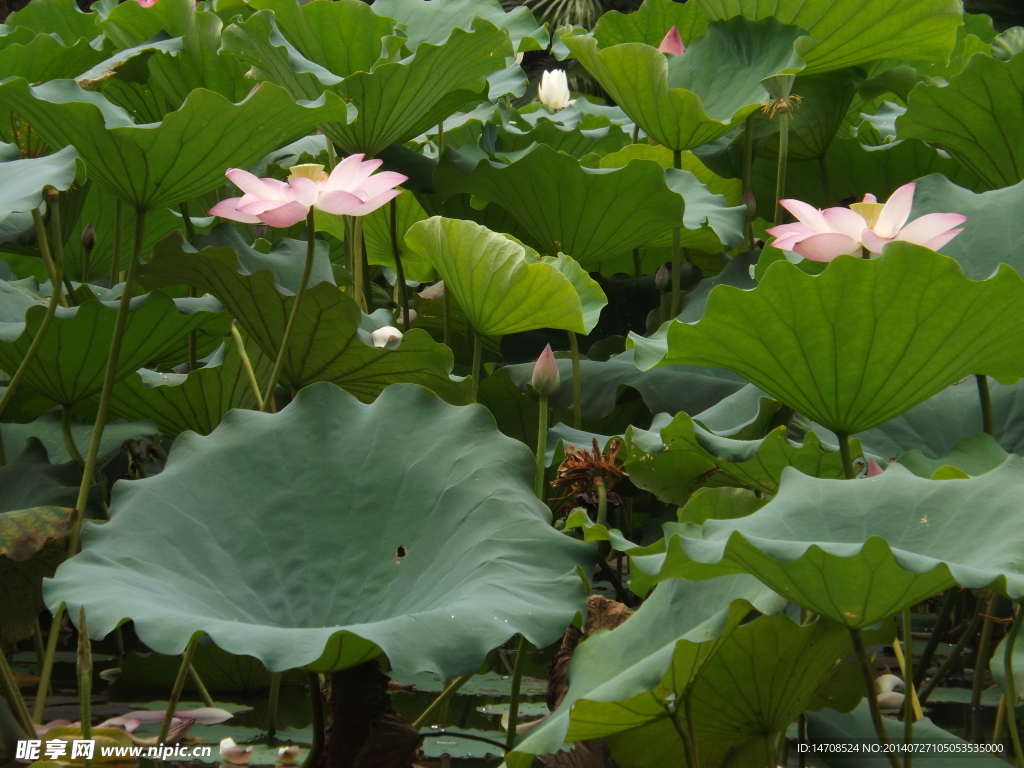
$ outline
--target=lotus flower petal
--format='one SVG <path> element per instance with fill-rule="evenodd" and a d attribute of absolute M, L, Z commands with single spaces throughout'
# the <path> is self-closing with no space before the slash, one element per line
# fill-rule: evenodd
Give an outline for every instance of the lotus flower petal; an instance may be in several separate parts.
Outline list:
<path fill-rule="evenodd" d="M 244 223 L 257 224 L 262 221 L 254 215 L 238 211 L 236 206 L 245 198 L 229 198 L 218 203 L 211 208 L 207 214 Z"/>
<path fill-rule="evenodd" d="M 848 208 L 836 207 L 824 210 L 822 213 L 832 232 L 841 233 L 859 242 L 863 230 L 867 227 L 867 223 L 861 215 Z"/>
<path fill-rule="evenodd" d="M 288 228 L 304 220 L 310 210 L 310 206 L 293 201 L 259 214 L 258 219 L 264 223 L 276 228 Z"/>
<path fill-rule="evenodd" d="M 374 346 L 379 348 L 390 347 L 398 343 L 402 339 L 403 335 L 401 331 L 391 326 L 384 326 L 372 332 L 371 336 Z"/>
<path fill-rule="evenodd" d="M 957 227 L 968 219 L 964 215 L 951 213 L 931 213 L 920 217 L 905 225 L 899 232 L 895 239 L 906 241 L 921 245 L 925 245 L 931 240 L 945 234 L 950 230 Z"/>
<path fill-rule="evenodd" d="M 247 764 L 252 756 L 253 746 L 244 747 L 240 747 L 229 737 L 222 739 L 219 749 L 220 756 L 228 762 L 234 764 Z"/>
<path fill-rule="evenodd" d="M 685 53 L 685 47 L 681 39 L 677 26 L 673 25 L 669 31 L 665 36 L 659 46 L 659 51 L 667 54 L 676 55 L 681 55 Z"/>
<path fill-rule="evenodd" d="M 815 261 L 828 262 L 841 255 L 848 254 L 856 254 L 860 249 L 860 243 L 848 236 L 838 233 L 825 233 L 812 236 L 802 240 L 794 246 L 794 251 L 802 257 Z"/>
<path fill-rule="evenodd" d="M 888 238 L 894 237 L 906 223 L 912 209 L 914 192 L 917 184 L 912 182 L 900 187 L 890 196 L 880 214 L 874 230 L 878 235 Z"/>
<path fill-rule="evenodd" d="M 781 205 L 800 221 L 820 233 L 831 232 L 829 225 L 822 212 L 818 209 L 802 201 L 794 199 L 784 199 L 780 201 Z"/>

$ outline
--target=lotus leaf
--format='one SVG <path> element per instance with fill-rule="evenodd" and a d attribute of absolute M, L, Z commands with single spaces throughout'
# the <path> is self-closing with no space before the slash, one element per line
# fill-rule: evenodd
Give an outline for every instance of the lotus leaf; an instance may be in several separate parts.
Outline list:
<path fill-rule="evenodd" d="M 42 206 L 44 189 L 50 188 L 65 191 L 76 183 L 81 183 L 84 178 L 84 167 L 73 148 L 68 147 L 52 155 L 29 159 L 15 159 L 0 163 L 0 240 L 11 240 L 33 225 L 31 215 L 25 213 Z M 3 145 L 0 149 L 6 155 L 20 156 L 16 148 L 9 145 Z"/>
<path fill-rule="evenodd" d="M 196 633 L 205 633 L 225 651 L 258 657 L 272 672 L 304 666 L 322 671 L 343 669 L 384 653 L 398 675 L 432 671 L 452 677 L 476 670 L 488 652 L 518 631 L 540 648 L 556 640 L 584 605 L 584 590 L 575 568 L 593 562 L 593 549 L 551 529 L 549 513 L 532 495 L 533 460 L 527 448 L 499 434 L 483 407 L 451 407 L 420 387 L 399 384 L 384 391 L 373 405 L 365 405 L 333 385 L 321 383 L 306 388 L 278 415 L 233 410 L 209 437 L 185 434 L 177 440 L 162 474 L 116 487 L 110 524 L 86 526 L 81 554 L 65 563 L 44 587 L 49 606 L 66 603 L 73 617 L 85 605 L 92 635 L 99 638 L 130 617 L 141 640 L 158 652 L 177 655 Z M 390 424 L 405 423 L 402 439 L 388 437 Z"/>
<path fill-rule="evenodd" d="M 708 18 L 699 3 L 680 4 L 671 0 L 644 0 L 638 10 L 627 14 L 611 11 L 603 15 L 594 28 L 594 35 L 603 48 L 618 44 L 636 42 L 658 47 L 671 27 L 675 26 L 683 40 L 695 40 L 707 32 Z"/>
<path fill-rule="evenodd" d="M 373 5 L 375 13 L 392 18 L 405 26 L 406 44 L 414 50 L 425 41 L 439 46 L 446 42 L 454 29 L 459 28 L 465 30 L 471 28 L 475 17 L 483 18 L 500 28 L 504 28 L 510 35 L 514 51 L 545 50 L 548 46 L 550 38 L 545 25 L 538 25 L 533 15 L 526 6 L 516 6 L 506 11 L 498 0 L 451 0 L 438 7 L 429 0 L 380 0 Z"/>
<path fill-rule="evenodd" d="M 453 364 L 452 353 L 419 329 L 412 329 L 395 349 L 373 348 L 369 333 L 360 331 L 361 317 L 357 304 L 329 281 L 311 285 L 302 303 L 282 375 L 297 389 L 316 381 L 331 381 L 369 402 L 391 383 L 406 381 L 422 384 L 451 402 L 464 403 L 469 399 L 469 382 L 452 380 L 450 374 Z M 276 357 L 294 297 L 291 290 L 281 291 L 268 262 L 240 262 L 240 252 L 254 258 L 255 251 L 236 251 L 234 239 L 219 239 L 215 234 L 196 241 L 197 246 L 211 243 L 198 252 L 183 243 L 181 233 L 173 233 L 156 247 L 153 258 L 140 269 L 140 282 L 153 287 L 187 284 L 218 296 L 248 335 L 268 355 Z M 290 266 L 295 279 L 290 288 L 298 286 L 297 261 Z M 279 258 L 282 265 L 289 263 L 283 253 Z"/>
<path fill-rule="evenodd" d="M 918 449 L 912 449 L 899 458 L 899 463 L 919 477 L 941 479 L 952 470 L 962 477 L 981 475 L 1001 465 L 1007 459 L 1008 454 L 994 437 L 983 432 L 963 439 L 941 457 L 933 459 L 926 456 Z"/>
<path fill-rule="evenodd" d="M 988 374 L 1009 383 L 1024 374 L 1015 351 L 1017 334 L 1024 334 L 1024 282 L 1011 268 L 1002 265 L 997 274 L 985 281 L 969 281 L 955 260 L 907 243 L 892 243 L 882 258 L 869 260 L 840 256 L 819 276 L 810 276 L 786 261 L 771 265 L 758 288 L 747 292 L 724 286 L 711 294 L 703 320 L 692 324 L 673 323 L 668 330 L 668 352 L 659 363 L 721 366 L 735 371 L 777 399 L 835 432 L 854 434 L 886 422 L 970 373 Z M 650 355 L 637 363 L 649 368 Z"/>
<path fill-rule="evenodd" d="M 749 573 L 799 605 L 853 628 L 865 628 L 953 585 L 975 588 L 990 587 L 1018 601 L 1024 594 L 1021 551 L 1013 522 L 1020 514 L 1010 489 L 1024 485 L 1024 459 L 1012 455 L 1003 465 L 976 478 L 944 480 L 921 479 L 902 466 L 892 464 L 881 476 L 860 480 L 827 480 L 808 477 L 791 468 L 784 470 L 780 491 L 770 503 L 743 519 L 707 522 L 703 527 L 681 526 L 667 536 L 667 553 L 633 561 L 660 579 L 685 576 L 690 578 L 740 572 Z"/>
<path fill-rule="evenodd" d="M 908 0 L 895 7 L 886 0 L 737 0 L 698 0 L 701 6 L 710 19 L 728 19 L 738 15 L 753 19 L 773 17 L 784 23 L 804 27 L 818 44 L 805 53 L 808 72 L 832 70 L 885 58 L 945 62 L 954 47 L 957 30 L 962 23 L 962 5 L 954 0 Z"/>
<path fill-rule="evenodd" d="M 12 29 L 23 27 L 38 33 L 51 33 L 57 35 L 69 45 L 83 38 L 90 41 L 101 33 L 98 24 L 99 13 L 81 11 L 74 0 L 36 0 L 8 15 L 5 21 L 6 26 Z"/>
<path fill-rule="evenodd" d="M 801 28 L 778 23 L 774 18 L 753 23 L 741 18 L 711 24 L 704 35 L 688 43 L 686 54 L 668 58 L 653 46 L 642 43 L 624 43 L 605 47 L 597 37 L 582 35 L 565 36 L 563 40 L 573 54 L 625 112 L 650 136 L 670 149 L 683 150 L 701 146 L 725 134 L 762 106 L 768 98 L 760 80 L 774 75 L 799 71 L 804 65 L 797 51 L 797 41 L 806 34 Z"/>
<path fill-rule="evenodd" d="M 407 236 L 407 245 L 430 262 L 445 281 L 445 290 L 450 291 L 476 332 L 489 336 L 497 336 L 544 327 L 559 328 L 583 334 L 589 333 L 594 327 L 607 300 L 599 286 L 569 256 L 540 257 L 517 241 L 469 221 L 434 217 L 412 226 Z"/>
<path fill-rule="evenodd" d="M 65 43 L 56 34 L 18 34 L 26 32 L 26 28 L 22 27 L 0 37 L 0 66 L 7 77 L 21 76 L 32 82 L 74 77 L 94 66 L 104 58 L 104 54 L 91 46 L 89 41 L 84 38 Z"/>
<path fill-rule="evenodd" d="M 10 456 L 22 452 L 28 440 L 39 440 L 46 454 L 55 465 L 72 461 L 62 436 L 61 413 L 52 410 L 27 423 L 3 423 L 0 427 L 5 455 Z M 155 422 L 147 418 L 141 421 L 128 423 L 114 422 L 106 424 L 98 454 L 98 461 L 102 464 L 121 448 L 127 440 L 151 440 L 161 432 Z M 70 427 L 72 438 L 81 454 L 91 439 L 92 425 L 78 424 L 73 419 Z M 78 488 L 79 478 L 76 471 L 69 469 L 68 488 Z M 65 505 L 74 506 L 75 492 L 69 489 L 70 498 L 59 502 Z"/>

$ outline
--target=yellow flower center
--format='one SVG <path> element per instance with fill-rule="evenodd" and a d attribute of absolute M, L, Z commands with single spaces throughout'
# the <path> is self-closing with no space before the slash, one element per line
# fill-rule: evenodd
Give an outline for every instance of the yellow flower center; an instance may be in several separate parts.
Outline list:
<path fill-rule="evenodd" d="M 850 209 L 864 218 L 869 228 L 874 229 L 879 219 L 881 213 L 884 207 L 883 203 L 860 202 L 850 204 Z"/>
<path fill-rule="evenodd" d="M 305 164 L 290 167 L 290 179 L 307 178 L 315 181 L 319 181 L 325 179 L 324 166 L 316 164 Z"/>

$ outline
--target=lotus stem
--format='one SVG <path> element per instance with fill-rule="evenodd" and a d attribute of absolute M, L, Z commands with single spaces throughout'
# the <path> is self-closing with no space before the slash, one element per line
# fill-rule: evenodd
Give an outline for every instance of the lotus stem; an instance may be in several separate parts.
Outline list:
<path fill-rule="evenodd" d="M 47 645 L 44 658 L 42 662 L 34 709 L 31 721 L 37 724 L 42 724 L 45 707 L 51 679 L 57 644 L 60 633 L 60 626 L 66 609 L 63 602 L 53 615 L 47 639 Z"/>
<path fill-rule="evenodd" d="M 269 739 L 274 739 L 278 726 L 278 718 L 279 700 L 282 674 L 281 672 L 271 673 L 268 702 L 267 729 L 267 734 Z"/>
<path fill-rule="evenodd" d="M 638 144 L 639 134 L 640 128 L 638 124 L 634 123 L 631 140 L 631 144 Z"/>
<path fill-rule="evenodd" d="M 923 706 L 940 681 L 957 661 L 978 628 L 982 620 L 981 605 L 966 629 L 935 674 L 918 695 L 919 703 Z"/>
<path fill-rule="evenodd" d="M 231 329 L 231 334 L 235 344 L 252 391 L 256 401 L 257 410 L 262 411 L 264 402 L 258 381 L 250 359 L 246 351 L 244 342 L 236 325 L 232 322 Z"/>
<path fill-rule="evenodd" d="M 1001 694 L 998 705 L 992 740 L 991 744 L 998 744 L 1002 743 L 1003 732 L 1005 727 L 1006 715 L 1006 708 L 1007 704 L 1005 694 Z"/>
<path fill-rule="evenodd" d="M 984 687 L 984 679 L 988 666 L 989 652 L 994 624 L 994 615 L 998 602 L 998 594 L 990 590 L 984 608 L 982 629 L 976 652 L 974 677 L 972 688 L 970 717 L 971 723 L 971 741 L 979 743 L 982 736 L 981 709 L 981 699 Z"/>
<path fill-rule="evenodd" d="M 332 172 L 337 163 L 335 149 L 332 140 L 325 134 L 324 134 L 328 164 L 328 172 Z"/>
<path fill-rule="evenodd" d="M 45 655 L 45 645 L 42 636 L 40 623 L 38 617 L 32 621 L 32 632 L 33 648 L 36 655 L 37 664 L 41 666 Z"/>
<path fill-rule="evenodd" d="M 516 738 L 520 692 L 526 653 L 526 638 L 520 633 L 511 683 L 510 703 L 505 748 L 506 754 L 513 749 Z"/>
<path fill-rule="evenodd" d="M 62 283 L 66 292 L 61 295 L 59 299 L 65 307 L 69 303 L 76 304 L 73 288 L 64 268 L 65 262 L 63 244 L 64 240 L 61 227 L 59 194 L 54 190 L 49 190 L 48 195 L 49 199 L 51 232 L 49 244 L 53 256 L 54 272 L 56 280 Z"/>
<path fill-rule="evenodd" d="M 477 402 L 477 395 L 481 373 L 482 347 L 482 338 L 480 333 L 474 328 L 472 329 L 473 341 L 473 348 L 471 370 L 472 384 L 472 388 L 471 392 L 473 401 Z M 447 296 L 447 290 L 445 295 Z"/>
<path fill-rule="evenodd" d="M 866 695 L 873 724 L 880 744 L 887 745 L 891 743 L 883 722 L 877 699 L 874 674 L 859 630 L 854 628 L 848 628 L 855 653 L 858 659 L 865 686 Z M 901 768 L 900 762 L 892 752 L 887 751 L 887 757 L 892 768 Z"/>
<path fill-rule="evenodd" d="M 408 332 L 410 323 L 408 297 L 408 286 L 406 286 L 404 268 L 402 262 L 400 245 L 398 240 L 397 213 L 397 199 L 392 199 L 389 204 L 389 212 L 390 234 L 393 258 L 396 266 L 397 283 L 402 327 L 403 332 Z"/>
<path fill-rule="evenodd" d="M 33 738 L 35 733 L 34 727 L 26 705 L 18 687 L 16 680 L 7 660 L 5 652 L 0 651 L 0 689 L 9 702 L 12 713 L 18 722 L 26 737 Z"/>
<path fill-rule="evenodd" d="M 919 688 L 923 681 L 928 668 L 940 641 L 943 633 L 951 615 L 959 593 L 956 588 L 952 588 L 947 591 L 935 625 L 918 663 L 915 667 L 914 680 L 914 686 Z"/>
<path fill-rule="evenodd" d="M 788 109 L 778 111 L 779 119 L 779 152 L 776 185 L 774 221 L 775 226 L 781 225 L 783 216 L 783 208 L 780 201 L 785 198 L 785 190 L 789 137 L 789 112 Z"/>
<path fill-rule="evenodd" d="M 456 694 L 474 675 L 473 673 L 456 678 L 451 682 L 412 724 L 412 728 L 418 730 L 422 727 L 430 724 L 430 718 Z"/>
<path fill-rule="evenodd" d="M 849 437 L 846 433 L 835 432 L 839 445 L 839 449 L 845 473 L 847 479 L 854 479 L 857 475 L 853 462 L 849 441 Z"/>
<path fill-rule="evenodd" d="M 62 283 L 61 276 L 63 269 L 63 261 L 53 264 L 56 274 L 51 283 L 52 290 L 45 314 L 35 335 L 27 350 L 25 355 L 0 398 L 0 417 L 14 398 L 19 386 L 33 362 L 41 346 L 50 327 L 58 305 L 62 300 Z M 0 467 L 7 463 L 1 438 L 0 441 Z M 42 247 L 46 234 L 44 229 L 41 234 L 40 242 Z M 37 208 L 33 213 L 34 217 L 39 214 Z"/>
<path fill-rule="evenodd" d="M 31 212 L 41 258 L 45 267 L 54 293 L 57 291 L 57 284 L 62 282 L 62 276 L 58 275 L 52 254 L 48 235 L 38 206 Z M 67 306 L 66 298 L 61 300 L 61 306 Z"/>
<path fill-rule="evenodd" d="M 573 377 L 572 381 L 573 403 L 573 427 L 579 431 L 582 427 L 582 387 L 580 363 L 580 358 L 577 337 L 573 331 L 568 332 L 572 362 L 572 373 Z"/>
<path fill-rule="evenodd" d="M 909 606 L 902 610 L 903 636 L 903 644 L 902 661 L 905 693 L 904 706 L 904 743 L 908 745 L 913 744 L 913 726 L 917 716 L 916 709 L 917 702 L 915 689 L 913 683 L 913 651 L 912 618 Z M 912 768 L 912 752 L 906 752 L 903 763 L 905 768 Z"/>
<path fill-rule="evenodd" d="M 832 199 L 833 199 L 829 172 L 826 157 L 823 156 L 819 158 L 819 167 L 820 179 L 823 191 L 824 201 L 826 207 L 832 205 Z"/>
<path fill-rule="evenodd" d="M 1013 666 L 1013 653 L 1020 630 L 1023 617 L 1019 603 L 1015 608 L 1013 626 L 1007 638 L 1004 661 L 1004 665 L 1007 689 L 1007 702 L 1006 711 L 1011 740 L 1013 745 L 1016 763 L 1019 766 L 1024 766 L 1024 749 L 1022 749 L 1021 741 L 1016 722 L 1016 708 L 1019 696 L 1016 689 Z"/>
<path fill-rule="evenodd" d="M 743 158 L 742 180 L 743 188 L 742 193 L 744 194 L 752 188 L 753 154 L 753 123 L 754 113 L 745 118 L 744 127 Z M 748 209 L 745 215 L 745 231 L 748 251 L 754 251 L 754 241 L 753 218 Z"/>
<path fill-rule="evenodd" d="M 302 277 L 293 301 L 282 339 L 281 344 L 260 409 L 265 412 L 269 411 L 274 405 L 274 393 L 284 365 L 290 341 L 311 274 L 314 261 L 316 244 L 315 237 L 314 209 L 310 208 L 307 218 L 307 252 L 305 265 Z"/>
<path fill-rule="evenodd" d="M 111 268 L 109 282 L 109 287 L 112 288 L 120 282 L 120 272 L 122 257 L 123 207 L 122 201 L 118 198 L 115 203 L 114 241 L 113 242 Z"/>
<path fill-rule="evenodd" d="M 146 209 L 139 207 L 136 212 L 136 222 L 133 249 L 128 271 L 117 311 L 96 418 L 85 460 L 82 479 L 76 503 L 77 516 L 69 538 L 68 557 L 72 556 L 78 552 L 82 525 L 85 515 L 89 491 L 91 487 L 116 377 L 122 343 L 131 299 L 134 292 L 137 271 L 141 256 L 144 242 Z"/>
<path fill-rule="evenodd" d="M 309 673 L 308 680 L 310 695 L 312 718 L 312 743 L 306 759 L 303 763 L 302 768 L 315 768 L 319 763 L 323 750 L 325 738 L 325 726 L 323 696 L 321 691 L 319 675 L 315 673 Z"/>
<path fill-rule="evenodd" d="M 685 761 L 686 768 L 699 768 L 699 764 L 693 739 L 689 727 L 689 717 L 685 723 L 680 714 L 678 706 L 670 711 L 670 719 L 683 744 Z"/>
<path fill-rule="evenodd" d="M 182 692 L 186 678 L 191 667 L 197 641 L 193 639 L 188 644 L 183 652 L 181 664 L 171 691 L 159 734 L 157 740 L 158 745 L 165 742 L 169 733 L 173 716 Z"/>
<path fill-rule="evenodd" d="M 443 304 L 443 343 L 447 346 L 451 347 L 450 318 L 450 301 L 448 291 L 446 289 L 442 298 Z"/>
<path fill-rule="evenodd" d="M 92 679 L 92 662 L 91 647 L 85 610 L 84 606 L 80 607 L 78 628 L 79 632 L 77 652 L 77 670 L 81 728 L 84 739 L 91 739 L 91 701 Z"/>
<path fill-rule="evenodd" d="M 545 498 L 545 491 L 544 484 L 546 473 L 546 451 L 548 424 L 548 396 L 538 396 L 538 425 L 535 470 L 535 492 L 538 498 L 543 502 Z"/>
<path fill-rule="evenodd" d="M 77 448 L 71 429 L 71 410 L 69 406 L 65 404 L 62 408 L 61 428 L 63 441 L 68 452 L 71 458 L 77 463 L 79 467 L 84 469 L 84 460 Z"/>
<path fill-rule="evenodd" d="M 594 478 L 594 484 L 598 492 L 598 498 L 597 525 L 605 525 L 607 521 L 608 500 L 607 493 L 607 488 L 603 477 L 598 476 Z"/>
<path fill-rule="evenodd" d="M 987 376 L 981 375 L 975 375 L 981 407 L 983 431 L 990 435 L 994 435 L 994 422 L 991 396 Z"/>
<path fill-rule="evenodd" d="M 672 318 L 676 317 L 680 310 L 681 295 L 680 290 L 680 268 L 680 253 L 681 229 L 677 227 L 672 230 L 672 244 L 671 255 L 672 259 L 671 270 L 671 294 L 670 313 Z M 673 150 L 673 169 L 681 169 L 681 150 Z"/>
<path fill-rule="evenodd" d="M 438 123 L 438 137 L 437 141 L 438 153 L 438 158 L 440 159 L 444 152 L 445 148 L 444 125 L 443 121 Z"/>
<path fill-rule="evenodd" d="M 362 217 L 357 216 L 353 218 L 352 258 L 353 268 L 354 296 L 361 310 L 365 313 L 369 313 L 369 301 L 367 296 L 366 277 L 366 260 L 363 252 L 362 223 Z"/>
<path fill-rule="evenodd" d="M 188 672 L 193 684 L 196 688 L 205 706 L 211 708 L 215 708 L 215 703 L 213 699 L 194 666 L 194 664 L 190 664 Z"/>

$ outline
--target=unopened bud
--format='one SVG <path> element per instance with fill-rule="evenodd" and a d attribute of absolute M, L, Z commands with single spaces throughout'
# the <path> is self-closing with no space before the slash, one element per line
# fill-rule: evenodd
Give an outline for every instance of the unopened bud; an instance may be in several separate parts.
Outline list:
<path fill-rule="evenodd" d="M 683 55 L 686 50 L 677 27 L 673 25 L 662 41 L 659 47 L 660 52 L 673 55 Z"/>
<path fill-rule="evenodd" d="M 560 378 L 558 366 L 549 343 L 539 357 L 535 365 L 530 384 L 531 391 L 539 397 L 549 397 L 558 392 L 560 385 Z"/>
<path fill-rule="evenodd" d="M 391 326 L 385 326 L 371 332 L 371 336 L 374 346 L 380 348 L 395 348 L 401 340 L 403 335 L 401 331 Z"/>
<path fill-rule="evenodd" d="M 658 290 L 664 293 L 667 293 L 671 291 L 671 274 L 670 265 L 667 263 L 663 263 L 656 272 L 655 279 L 655 284 Z"/>
<path fill-rule="evenodd" d="M 752 188 L 748 187 L 741 196 L 740 203 L 746 207 L 747 211 L 747 217 L 750 219 L 754 219 L 756 215 L 756 198 L 753 192 Z"/>
<path fill-rule="evenodd" d="M 82 232 L 81 237 L 81 244 L 84 250 L 91 251 L 95 246 L 96 239 L 95 230 L 93 223 L 89 222 Z"/>

